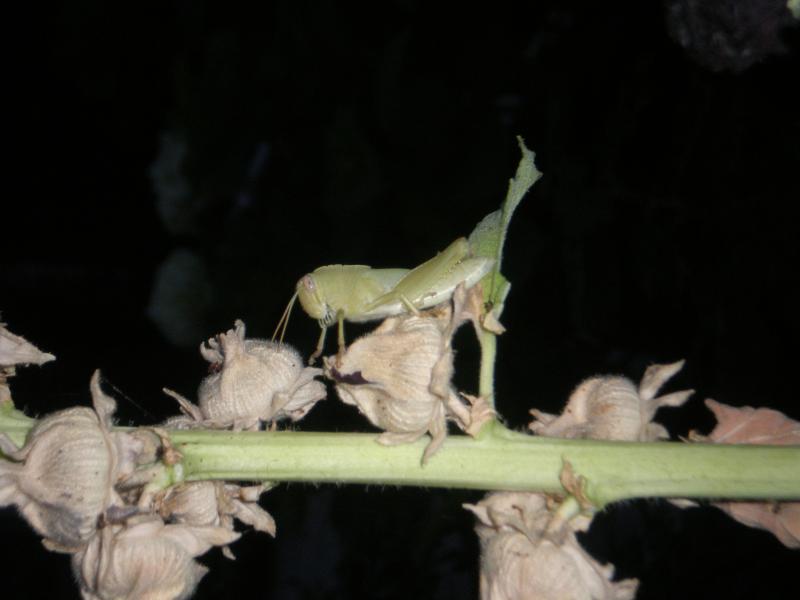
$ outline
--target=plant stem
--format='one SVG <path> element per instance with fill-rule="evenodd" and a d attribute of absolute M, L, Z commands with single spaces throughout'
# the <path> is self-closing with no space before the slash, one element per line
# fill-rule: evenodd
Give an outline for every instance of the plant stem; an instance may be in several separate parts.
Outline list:
<path fill-rule="evenodd" d="M 494 396 L 494 368 L 496 355 L 497 341 L 496 335 L 486 330 L 481 330 L 479 337 L 479 341 L 481 352 L 481 359 L 479 377 L 479 396 L 484 397 L 493 409 L 495 407 Z"/>
<path fill-rule="evenodd" d="M 0 433 L 4 434 L 14 442 L 17 446 L 21 446 L 24 442 L 28 431 L 32 428 L 36 421 L 28 417 L 23 413 L 15 408 L 11 402 L 0 403 Z M 1 457 L 3 452 L 0 452 Z"/>
<path fill-rule="evenodd" d="M 172 440 L 184 456 L 183 464 L 186 479 L 228 479 L 351 483 L 501 490 L 564 492 L 558 477 L 565 462 L 570 462 L 576 474 L 587 478 L 586 496 L 598 507 L 617 500 L 638 497 L 722 498 L 739 499 L 800 499 L 800 447 L 749 446 L 673 443 L 622 443 L 541 438 L 513 432 L 496 425 L 488 435 L 476 440 L 460 435 L 449 436 L 442 449 L 423 467 L 419 463 L 427 439 L 396 447 L 381 447 L 370 434 L 293 432 L 241 433 L 198 431 L 171 431 Z"/>
<path fill-rule="evenodd" d="M 641 497 L 800 500 L 800 446 L 768 446 L 662 442 L 656 443 L 632 443 L 554 439 L 516 433 L 495 422 L 478 440 L 453 434 L 423 468 L 419 463 L 428 438 L 391 448 L 378 445 L 375 434 L 300 432 L 169 431 L 170 439 L 183 456 L 183 473 L 186 480 L 217 480 L 322 482 L 564 493 L 559 478 L 564 464 L 568 462 L 576 474 L 587 479 L 586 497 L 599 508 L 612 501 Z M 35 421 L 14 410 L 0 410 L 0 430 L 19 444 Z"/>

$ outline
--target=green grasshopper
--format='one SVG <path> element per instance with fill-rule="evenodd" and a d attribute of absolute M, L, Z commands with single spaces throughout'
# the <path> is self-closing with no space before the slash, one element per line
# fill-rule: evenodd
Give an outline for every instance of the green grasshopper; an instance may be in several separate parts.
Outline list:
<path fill-rule="evenodd" d="M 294 303 L 298 298 L 305 312 L 318 321 L 322 331 L 315 351 L 310 358 L 311 363 L 323 352 L 327 327 L 338 321 L 338 341 L 340 355 L 345 348 L 344 321 L 361 322 L 382 319 L 407 312 L 415 313 L 449 300 L 456 287 L 463 282 L 468 289 L 482 279 L 492 268 L 494 259 L 471 256 L 468 240 L 462 237 L 456 240 L 434 257 L 411 270 L 402 268 L 376 269 L 363 265 L 330 265 L 320 267 L 300 279 L 293 295 L 277 326 L 273 339 L 281 329 L 281 341 Z"/>

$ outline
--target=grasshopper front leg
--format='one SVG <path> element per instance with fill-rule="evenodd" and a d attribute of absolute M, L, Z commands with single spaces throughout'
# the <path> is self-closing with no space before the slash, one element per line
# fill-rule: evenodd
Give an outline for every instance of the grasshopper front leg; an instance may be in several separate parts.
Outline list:
<path fill-rule="evenodd" d="M 316 359 L 322 354 L 324 347 L 325 339 L 327 330 L 327 326 L 321 320 L 319 323 L 321 329 L 321 333 L 315 350 L 311 355 L 308 360 L 309 365 L 313 365 Z"/>
<path fill-rule="evenodd" d="M 337 313 L 336 319 L 338 323 L 338 336 L 337 334 L 338 346 L 337 361 L 339 363 L 346 349 L 344 330 L 344 323 L 345 317 L 344 312 L 340 310 Z M 327 330 L 327 326 L 324 322 L 320 321 L 321 333 L 315 350 L 309 358 L 309 365 L 313 364 L 318 357 L 323 353 L 324 346 Z"/>

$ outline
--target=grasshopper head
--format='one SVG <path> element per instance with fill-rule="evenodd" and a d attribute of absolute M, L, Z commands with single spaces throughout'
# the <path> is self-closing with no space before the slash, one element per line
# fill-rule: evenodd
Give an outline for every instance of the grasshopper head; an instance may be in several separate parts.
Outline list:
<path fill-rule="evenodd" d="M 301 305 L 306 313 L 311 317 L 327 324 L 332 321 L 330 308 L 322 295 L 319 287 L 312 274 L 307 274 L 298 281 L 296 288 L 296 293 Z"/>

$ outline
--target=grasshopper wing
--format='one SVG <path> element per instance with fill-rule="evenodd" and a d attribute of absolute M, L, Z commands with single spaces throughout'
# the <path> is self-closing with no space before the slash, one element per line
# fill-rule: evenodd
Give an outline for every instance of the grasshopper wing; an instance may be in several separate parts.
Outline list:
<path fill-rule="evenodd" d="M 368 305 L 366 311 L 374 318 L 402 313 L 410 309 L 425 309 L 436 305 L 449 299 L 457 286 L 463 281 L 468 288 L 475 284 L 491 270 L 494 260 L 481 257 L 473 258 L 469 256 L 469 243 L 463 237 L 456 240 L 442 252 L 409 272 L 396 284 L 394 288 Z"/>

